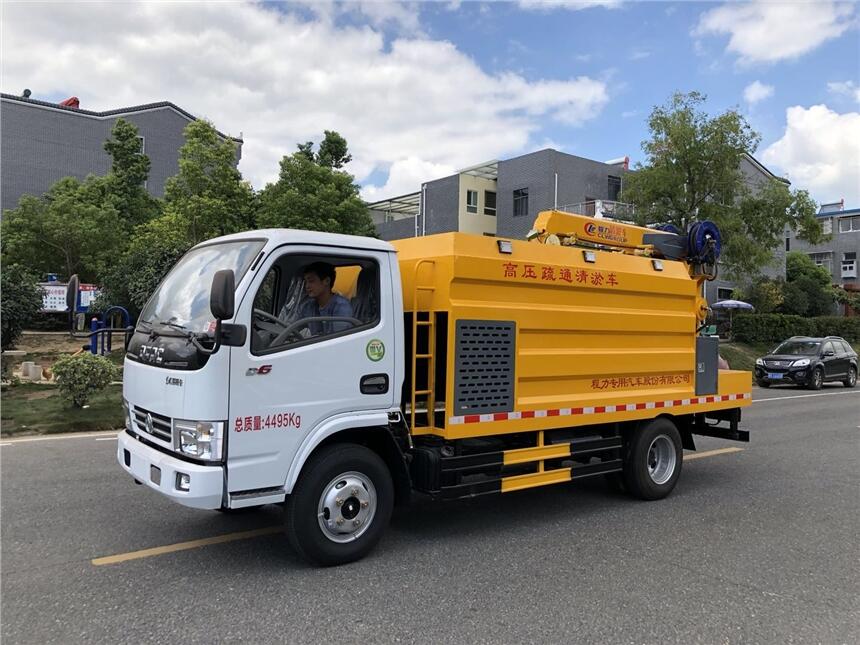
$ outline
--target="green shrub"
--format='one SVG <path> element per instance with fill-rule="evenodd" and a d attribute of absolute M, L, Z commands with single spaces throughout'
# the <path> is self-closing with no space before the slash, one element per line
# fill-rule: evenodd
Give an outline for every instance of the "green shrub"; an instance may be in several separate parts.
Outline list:
<path fill-rule="evenodd" d="M 826 336 L 831 335 L 840 336 L 850 342 L 860 342 L 860 318 L 850 317 L 823 316 L 810 318 L 780 314 L 740 314 L 733 319 L 733 334 L 735 339 L 752 344 L 774 344 L 792 336 Z"/>
<path fill-rule="evenodd" d="M 3 267 L 0 289 L 2 296 L 0 303 L 0 321 L 2 325 L 2 347 L 4 351 L 13 347 L 19 338 L 24 327 L 37 317 L 42 306 L 43 289 L 38 283 L 37 277 L 19 265 L 12 264 Z"/>
<path fill-rule="evenodd" d="M 83 407 L 88 401 L 91 395 L 107 387 L 111 382 L 117 378 L 117 368 L 106 358 L 86 352 L 77 355 L 64 357 L 54 363 L 53 368 L 60 394 L 77 407 Z"/>

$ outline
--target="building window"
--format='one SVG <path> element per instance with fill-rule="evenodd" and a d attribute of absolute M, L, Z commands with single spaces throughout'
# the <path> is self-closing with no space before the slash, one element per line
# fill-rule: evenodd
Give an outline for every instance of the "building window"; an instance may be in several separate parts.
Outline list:
<path fill-rule="evenodd" d="M 139 136 L 137 137 L 138 143 L 138 153 L 141 154 L 145 154 L 145 137 L 143 136 Z"/>
<path fill-rule="evenodd" d="M 492 191 L 484 191 L 484 207 L 483 212 L 485 215 L 496 216 L 496 193 Z"/>
<path fill-rule="evenodd" d="M 841 267 L 841 278 L 857 278 L 857 252 L 844 252 Z"/>
<path fill-rule="evenodd" d="M 477 213 L 478 209 L 478 192 L 474 190 L 467 190 L 466 199 L 466 211 L 470 213 Z"/>
<path fill-rule="evenodd" d="M 733 290 L 730 288 L 717 288 L 717 296 L 718 300 L 732 299 Z"/>
<path fill-rule="evenodd" d="M 785 239 L 785 251 L 788 252 L 790 251 L 790 239 L 791 238 L 787 237 Z"/>
<path fill-rule="evenodd" d="M 813 253 L 809 254 L 810 259 L 817 265 L 815 266 L 824 267 L 828 272 L 832 272 L 832 254 L 828 252 L 823 253 Z"/>
<path fill-rule="evenodd" d="M 620 194 L 621 190 L 621 178 L 616 176 L 611 176 L 611 174 L 608 178 L 608 201 L 619 201 Z"/>
<path fill-rule="evenodd" d="M 528 206 L 528 188 L 513 190 L 513 216 L 527 216 L 529 211 Z"/>
<path fill-rule="evenodd" d="M 856 216 L 855 217 L 839 218 L 839 233 L 853 232 L 860 231 L 860 217 Z"/>
<path fill-rule="evenodd" d="M 821 221 L 822 231 L 825 234 L 831 234 L 833 227 L 833 222 L 832 218 L 826 218 Z"/>

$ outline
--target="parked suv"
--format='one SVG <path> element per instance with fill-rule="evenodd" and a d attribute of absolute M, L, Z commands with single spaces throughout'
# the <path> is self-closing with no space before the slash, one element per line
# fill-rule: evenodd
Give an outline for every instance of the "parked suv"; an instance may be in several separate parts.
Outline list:
<path fill-rule="evenodd" d="M 823 383 L 833 381 L 840 381 L 847 387 L 854 387 L 857 381 L 858 367 L 858 355 L 846 341 L 839 337 L 829 336 L 825 338 L 793 337 L 783 342 L 770 354 L 756 360 L 755 377 L 757 384 L 762 387 L 768 387 L 772 384 L 792 384 L 801 385 L 814 389 L 820 389 Z"/>

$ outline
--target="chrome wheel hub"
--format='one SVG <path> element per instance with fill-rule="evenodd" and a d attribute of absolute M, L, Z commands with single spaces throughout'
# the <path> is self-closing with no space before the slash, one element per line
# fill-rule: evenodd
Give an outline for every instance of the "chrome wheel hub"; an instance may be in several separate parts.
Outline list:
<path fill-rule="evenodd" d="M 351 471 L 336 476 L 323 490 L 318 505 L 318 521 L 323 534 L 333 542 L 343 543 L 358 539 L 369 527 L 375 514 L 377 498 L 375 487 L 367 476 L 359 472 Z"/>
<path fill-rule="evenodd" d="M 649 476 L 655 484 L 661 485 L 669 481 L 674 473 L 677 459 L 674 444 L 667 435 L 659 435 L 652 441 L 648 451 L 647 463 Z"/>

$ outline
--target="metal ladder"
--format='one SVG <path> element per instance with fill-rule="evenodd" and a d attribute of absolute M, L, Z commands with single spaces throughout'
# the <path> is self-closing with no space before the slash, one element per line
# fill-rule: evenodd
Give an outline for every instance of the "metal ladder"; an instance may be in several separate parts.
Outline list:
<path fill-rule="evenodd" d="M 411 398 L 410 431 L 434 427 L 435 398 L 434 394 L 435 384 L 435 346 L 436 340 L 434 312 L 429 308 L 425 311 L 421 311 L 419 300 L 421 293 L 427 293 L 432 294 L 435 290 L 435 286 L 419 284 L 419 269 L 424 264 L 428 264 L 435 268 L 435 260 L 422 259 L 416 263 L 414 271 L 413 296 Z M 426 389 L 418 390 L 418 369 L 419 361 L 426 361 Z M 417 421 L 418 415 L 417 403 L 422 399 L 426 402 L 426 425 L 419 426 Z M 419 353 L 419 346 L 426 347 L 426 353 Z M 426 318 L 422 318 L 422 314 L 426 314 Z"/>

